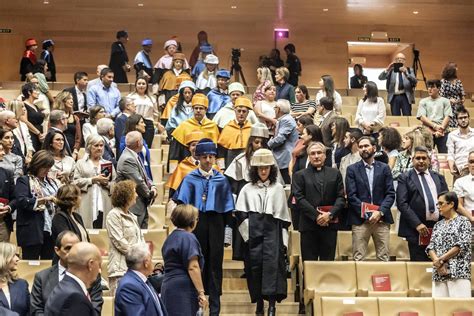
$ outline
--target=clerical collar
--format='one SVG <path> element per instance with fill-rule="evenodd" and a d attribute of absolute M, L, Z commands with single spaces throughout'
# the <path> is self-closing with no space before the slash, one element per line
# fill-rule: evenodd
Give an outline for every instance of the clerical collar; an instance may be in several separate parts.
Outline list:
<path fill-rule="evenodd" d="M 316 172 L 319 172 L 323 170 L 323 166 L 319 167 L 313 167 Z"/>
<path fill-rule="evenodd" d="M 199 171 L 203 177 L 207 178 L 207 179 L 211 177 L 212 177 L 213 173 L 212 167 L 211 170 L 208 172 L 204 171 L 204 170 L 199 167 L 198 166 Z"/>

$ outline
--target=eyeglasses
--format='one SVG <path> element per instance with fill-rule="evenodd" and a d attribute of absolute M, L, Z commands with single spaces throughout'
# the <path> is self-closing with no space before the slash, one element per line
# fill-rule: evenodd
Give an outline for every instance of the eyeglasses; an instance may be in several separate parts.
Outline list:
<path fill-rule="evenodd" d="M 468 160 L 468 163 L 473 164 L 474 164 L 474 160 Z"/>

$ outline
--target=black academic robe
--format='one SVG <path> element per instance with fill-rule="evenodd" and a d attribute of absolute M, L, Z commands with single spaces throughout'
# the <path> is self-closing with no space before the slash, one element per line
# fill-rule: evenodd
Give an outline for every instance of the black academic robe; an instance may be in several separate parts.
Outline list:
<path fill-rule="evenodd" d="M 110 57 L 109 66 L 114 72 L 114 83 L 128 83 L 127 75 L 123 67 L 129 61 L 127 53 L 125 48 L 123 44 L 119 41 L 112 43 L 111 49 L 111 53 Z"/>

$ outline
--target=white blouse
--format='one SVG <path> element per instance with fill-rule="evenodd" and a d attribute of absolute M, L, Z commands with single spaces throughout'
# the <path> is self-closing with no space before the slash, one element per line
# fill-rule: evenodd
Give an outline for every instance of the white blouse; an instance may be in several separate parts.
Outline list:
<path fill-rule="evenodd" d="M 25 122 L 19 121 L 18 120 L 19 126 L 13 130 L 14 135 L 16 136 L 19 141 L 20 145 L 21 148 L 20 148 L 24 156 L 26 156 L 27 152 L 25 152 L 25 146 L 27 151 L 35 152 L 32 144 L 31 137 L 29 132 L 28 127 Z"/>
<path fill-rule="evenodd" d="M 134 92 L 130 94 L 126 97 L 133 99 L 136 106 L 136 114 L 138 114 L 142 115 L 145 119 L 149 120 L 154 121 L 154 117 L 158 117 L 158 113 L 159 115 L 157 104 L 153 97 L 147 95 L 141 96 Z"/>
<path fill-rule="evenodd" d="M 386 115 L 386 109 L 384 101 L 381 97 L 377 97 L 377 102 L 371 102 L 367 99 L 365 101 L 361 99 L 358 104 L 355 120 L 355 122 L 359 127 L 359 128 L 363 129 L 361 125 L 363 123 L 374 123 L 381 126 L 384 124 L 384 120 Z"/>
<path fill-rule="evenodd" d="M 342 98 L 340 94 L 336 91 L 334 91 L 333 100 L 334 98 L 334 110 L 337 110 L 335 111 L 340 112 L 342 107 Z M 316 105 L 319 105 L 320 104 L 320 100 L 321 98 L 326 96 L 326 92 L 323 90 L 319 90 L 317 94 L 315 99 Z"/>

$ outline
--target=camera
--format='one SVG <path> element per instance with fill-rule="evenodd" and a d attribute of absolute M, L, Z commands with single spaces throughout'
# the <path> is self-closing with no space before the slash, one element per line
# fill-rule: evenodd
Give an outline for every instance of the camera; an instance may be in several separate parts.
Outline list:
<path fill-rule="evenodd" d="M 241 56 L 241 53 L 242 49 L 240 48 L 233 48 L 231 49 L 231 53 L 232 61 L 235 63 L 239 63 L 239 60 Z"/>

